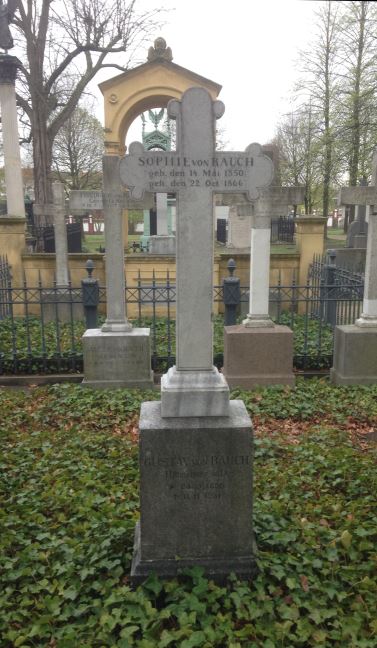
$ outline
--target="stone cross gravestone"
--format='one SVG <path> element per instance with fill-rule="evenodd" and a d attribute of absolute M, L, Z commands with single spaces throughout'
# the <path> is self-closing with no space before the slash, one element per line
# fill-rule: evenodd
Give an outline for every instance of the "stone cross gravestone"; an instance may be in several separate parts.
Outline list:
<path fill-rule="evenodd" d="M 224 363 L 223 372 L 230 386 L 248 389 L 260 385 L 279 384 L 294 385 L 295 380 L 293 372 L 293 333 L 289 327 L 274 324 L 269 314 L 270 241 L 271 235 L 271 218 L 281 214 L 282 205 L 300 204 L 304 197 L 304 187 L 270 187 L 261 190 L 260 196 L 253 205 L 239 204 L 238 209 L 249 215 L 251 222 L 249 312 L 241 325 L 226 326 L 224 330 Z"/>
<path fill-rule="evenodd" d="M 370 205 L 369 216 L 365 273 L 363 306 L 361 315 L 354 324 L 336 326 L 334 337 L 334 353 L 333 366 L 330 373 L 331 379 L 335 384 L 366 384 L 377 383 L 377 185 L 377 157 L 375 152 L 373 163 L 373 169 L 374 185 L 342 188 L 339 199 L 341 204 L 359 204 Z"/>
<path fill-rule="evenodd" d="M 103 159 L 103 183 L 102 202 L 105 220 L 105 246 L 106 288 L 107 318 L 101 329 L 88 329 L 83 336 L 83 345 L 84 385 L 96 388 L 132 387 L 149 388 L 153 386 L 153 375 L 151 368 L 150 328 L 133 328 L 126 314 L 124 254 L 123 241 L 123 211 L 128 202 L 119 181 L 119 160 L 117 156 L 105 155 Z M 97 195 L 92 198 L 100 205 L 101 198 Z"/>
<path fill-rule="evenodd" d="M 145 151 L 143 145 L 137 142 L 130 145 L 129 154 L 122 159 L 120 165 L 121 180 L 128 188 L 133 199 L 142 198 L 146 191 L 177 193 L 177 278 L 176 365 L 163 376 L 161 383 L 161 406 L 162 416 L 227 416 L 229 404 L 229 389 L 223 377 L 213 365 L 212 351 L 213 229 L 213 193 L 244 193 L 250 201 L 258 198 L 259 191 L 272 181 L 273 167 L 271 160 L 261 152 L 260 144 L 252 144 L 243 152 L 215 152 L 215 119 L 223 115 L 224 105 L 219 101 L 213 101 L 207 91 L 201 88 L 191 88 L 184 93 L 181 102 L 172 99 L 168 106 L 169 116 L 177 120 L 177 152 Z"/>
<path fill-rule="evenodd" d="M 270 186 L 261 190 L 258 199 L 251 204 L 244 200 L 242 203 L 237 195 L 222 196 L 222 204 L 237 205 L 238 214 L 243 216 L 248 225 L 248 236 L 250 236 L 250 276 L 249 309 L 248 315 L 243 324 L 248 327 L 270 327 L 274 325 L 268 314 L 269 288 L 270 251 L 271 227 L 271 219 L 280 216 L 285 213 L 289 205 L 299 205 L 304 201 L 305 187 L 290 187 Z"/>
<path fill-rule="evenodd" d="M 367 230 L 368 226 L 366 222 L 366 214 L 367 206 L 364 204 L 355 205 L 355 220 L 348 225 L 346 248 L 366 248 L 367 236 Z M 363 177 L 360 182 L 360 186 L 367 186 L 367 181 L 365 177 Z"/>
<path fill-rule="evenodd" d="M 134 583 L 140 582 L 152 571 L 163 577 L 170 577 L 186 566 L 202 565 L 207 575 L 220 580 L 233 571 L 242 577 L 250 577 L 255 571 L 255 563 L 252 524 L 252 437 L 251 422 L 242 401 L 229 401 L 229 389 L 223 376 L 212 365 L 213 218 L 213 192 L 240 191 L 255 199 L 260 189 L 272 180 L 272 163 L 255 143 L 244 153 L 215 152 L 215 121 L 224 111 L 223 103 L 213 100 L 205 89 L 191 88 L 184 93 L 181 101 L 172 100 L 168 106 L 169 114 L 177 119 L 177 153 L 145 152 L 141 144 L 133 143 L 120 166 L 121 178 L 134 198 L 143 196 L 144 191 L 176 192 L 177 199 L 177 363 L 161 380 L 161 402 L 146 402 L 142 404 L 140 419 L 140 484 L 141 518 L 135 532 L 135 545 L 131 576 Z"/>
<path fill-rule="evenodd" d="M 356 321 L 356 325 L 361 326 L 377 326 L 377 183 L 377 153 L 375 152 L 373 160 L 373 169 L 372 180 L 374 184 L 367 186 L 345 187 L 341 188 L 338 201 L 340 205 L 364 205 L 369 206 L 369 216 L 366 259 L 364 293 L 363 308 L 361 317 Z"/>

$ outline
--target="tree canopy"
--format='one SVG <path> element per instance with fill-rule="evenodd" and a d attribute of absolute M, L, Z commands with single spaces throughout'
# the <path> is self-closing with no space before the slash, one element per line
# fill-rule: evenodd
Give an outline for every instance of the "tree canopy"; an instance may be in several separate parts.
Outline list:
<path fill-rule="evenodd" d="M 17 96 L 18 104 L 23 112 L 23 121 L 29 131 L 29 138 L 33 145 L 34 182 L 36 202 L 42 205 L 51 202 L 50 172 L 52 167 L 53 145 L 58 132 L 72 115 L 89 83 L 102 68 L 109 67 L 123 71 L 129 68 L 141 46 L 148 41 L 156 28 L 161 10 L 155 9 L 138 11 L 136 0 L 19 0 L 13 20 L 16 44 L 22 64 Z"/>

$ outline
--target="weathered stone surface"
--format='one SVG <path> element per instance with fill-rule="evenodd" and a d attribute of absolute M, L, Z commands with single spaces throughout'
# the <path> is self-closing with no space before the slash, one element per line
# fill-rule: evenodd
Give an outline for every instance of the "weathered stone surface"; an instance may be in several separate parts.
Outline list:
<path fill-rule="evenodd" d="M 268 310 L 269 306 L 269 283 L 270 261 L 270 238 L 271 234 L 270 225 L 266 228 L 257 228 L 252 226 L 251 235 L 250 281 L 249 302 L 249 310 L 246 318 L 243 322 L 243 326 L 251 328 L 260 327 L 273 327 L 274 325 L 269 316 Z"/>
<path fill-rule="evenodd" d="M 106 274 L 107 316 L 102 328 L 103 332 L 113 332 L 130 331 L 133 325 L 128 321 L 126 313 L 125 290 L 124 251 L 123 242 L 123 212 L 124 196 L 120 186 L 119 171 L 119 157 L 106 154 L 103 158 L 103 201 L 105 222 Z"/>
<path fill-rule="evenodd" d="M 176 367 L 172 367 L 161 377 L 161 400 L 162 416 L 169 417 L 227 416 L 229 408 L 229 388 L 223 375 L 214 367 L 209 371 L 184 372 L 177 371 Z"/>
<path fill-rule="evenodd" d="M 366 222 L 366 205 L 360 205 L 356 207 L 357 211 L 356 220 L 352 222 L 349 226 L 347 234 L 346 248 L 366 248 L 367 241 L 368 225 Z"/>
<path fill-rule="evenodd" d="M 364 273 L 366 260 L 366 249 L 354 248 L 338 248 L 335 250 L 336 254 L 336 264 L 344 268 L 357 272 Z"/>
<path fill-rule="evenodd" d="M 332 383 L 341 385 L 356 384 L 370 384 L 377 383 L 377 327 L 364 328 L 354 325 L 344 325 L 335 327 L 334 344 L 334 363 L 330 373 Z"/>
<path fill-rule="evenodd" d="M 175 236 L 168 236 L 159 235 L 155 236 L 149 236 L 149 253 L 154 254 L 158 254 L 174 256 L 176 252 L 176 240 Z"/>
<path fill-rule="evenodd" d="M 54 207 L 54 225 L 55 243 L 56 275 L 56 286 L 68 286 L 69 280 L 68 255 L 67 229 L 65 215 L 65 202 L 64 185 L 60 182 L 55 182 L 52 184 L 52 188 Z"/>
<path fill-rule="evenodd" d="M 84 215 L 93 210 L 103 210 L 103 192 L 99 190 L 71 190 L 69 197 L 69 206 L 70 212 L 76 215 Z M 123 209 L 141 209 L 140 201 L 136 202 L 130 199 L 129 193 L 122 193 L 122 199 Z M 154 199 L 153 194 L 146 193 L 143 200 L 143 208 L 148 209 L 154 207 Z"/>
<path fill-rule="evenodd" d="M 369 213 L 369 222 L 367 248 L 366 256 L 365 279 L 363 306 L 363 310 L 360 318 L 356 321 L 356 325 L 362 327 L 377 327 L 377 213 Z"/>
<path fill-rule="evenodd" d="M 134 328 L 127 332 L 104 332 L 100 329 L 88 329 L 83 336 L 84 379 L 82 385 L 100 388 L 129 387 L 149 388 L 153 386 L 153 376 L 151 368 L 150 329 L 142 328 Z"/>
<path fill-rule="evenodd" d="M 45 289 L 41 291 L 41 311 L 43 314 L 43 319 L 44 323 L 58 320 L 61 322 L 72 322 L 72 319 L 76 320 L 80 320 L 84 319 L 84 309 L 81 300 L 81 290 L 79 294 L 67 287 L 57 287 L 50 289 Z"/>
<path fill-rule="evenodd" d="M 7 216 L 12 217 L 25 218 L 25 210 L 19 138 L 17 115 L 17 107 L 15 85 L 15 81 L 17 70 L 21 65 L 20 61 L 16 57 L 5 54 L 0 54 L 0 101 L 1 111 L 2 133 L 4 156 L 4 167 L 7 198 Z"/>
<path fill-rule="evenodd" d="M 141 510 L 140 529 L 136 533 L 135 551 L 131 574 L 133 582 L 141 582 L 152 570 L 162 577 L 171 577 L 186 566 L 202 565 L 208 576 L 222 579 L 234 570 L 240 577 L 251 577 L 255 571 L 254 545 L 252 525 L 252 459 L 253 455 L 251 422 L 242 401 L 231 401 L 228 417 L 198 417 L 167 419 L 161 417 L 161 404 L 157 402 L 142 403 L 140 422 L 140 490 Z"/>
<path fill-rule="evenodd" d="M 252 388 L 259 385 L 279 384 L 294 385 L 295 381 L 293 370 L 293 332 L 286 326 L 276 325 L 272 328 L 247 328 L 241 325 L 224 327 L 224 362 L 223 373 L 230 387 Z"/>
<path fill-rule="evenodd" d="M 217 400 L 218 378 L 213 369 L 212 347 L 213 333 L 212 319 L 213 265 L 213 194 L 220 192 L 245 193 L 250 200 L 257 198 L 261 190 L 271 183 L 273 176 L 273 164 L 258 144 L 252 144 L 243 152 L 215 151 L 215 120 L 223 115 L 224 107 L 222 102 L 214 101 L 204 88 L 192 87 L 183 94 L 181 101 L 173 100 L 169 102 L 168 109 L 169 116 L 177 120 L 177 152 L 145 151 L 142 144 L 135 142 L 130 145 L 128 154 L 120 161 L 120 173 L 122 181 L 135 199 L 142 198 L 145 191 L 151 191 L 177 194 L 177 274 L 176 371 L 183 374 L 180 383 L 184 384 L 190 371 L 199 384 L 204 371 L 208 377 L 200 400 L 208 399 L 207 412 L 203 407 L 203 415 L 224 415 L 223 399 Z M 169 399 L 169 405 L 163 405 L 164 415 L 173 416 L 182 416 L 182 390 L 176 390 L 176 376 L 169 372 L 164 379 L 162 400 Z M 207 382 L 213 379 L 212 388 Z M 172 407 L 176 397 L 176 408 Z M 213 407 L 217 401 L 219 408 Z"/>

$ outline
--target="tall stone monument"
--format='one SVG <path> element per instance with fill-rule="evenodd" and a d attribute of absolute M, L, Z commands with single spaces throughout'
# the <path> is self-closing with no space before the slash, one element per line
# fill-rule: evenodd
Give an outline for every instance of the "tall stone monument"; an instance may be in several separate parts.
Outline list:
<path fill-rule="evenodd" d="M 237 206 L 251 221 L 250 256 L 250 286 L 249 311 L 245 320 L 240 325 L 226 326 L 224 332 L 224 374 L 231 387 L 251 388 L 257 385 L 282 384 L 293 385 L 295 381 L 293 370 L 293 333 L 289 327 L 274 324 L 269 314 L 269 285 L 270 263 L 271 218 L 281 213 L 282 205 L 299 204 L 304 200 L 304 189 L 300 187 L 287 187 L 271 186 L 261 191 L 260 196 L 252 206 L 245 204 Z"/>
<path fill-rule="evenodd" d="M 161 380 L 161 402 L 146 402 L 142 404 L 140 420 L 140 480 L 141 518 L 135 533 L 135 549 L 131 575 L 136 584 L 153 571 L 163 577 L 171 577 L 184 567 L 200 564 L 209 576 L 221 579 L 231 572 L 249 578 L 255 571 L 252 519 L 252 431 L 250 419 L 242 401 L 229 401 L 229 388 L 224 378 L 212 364 L 213 216 L 213 194 L 238 191 L 247 195 L 249 200 L 257 199 L 260 189 L 272 182 L 272 162 L 262 154 L 259 144 L 251 144 L 244 152 L 215 152 L 215 119 L 222 115 L 224 107 L 220 101 L 213 101 L 206 89 L 188 88 L 180 101 L 172 100 L 168 106 L 169 115 L 177 120 L 177 152 L 146 152 L 141 144 L 133 143 L 120 166 L 121 179 L 129 189 L 133 198 L 142 198 L 144 191 L 173 192 L 177 193 L 177 362 Z"/>
<path fill-rule="evenodd" d="M 125 194 L 120 185 L 119 170 L 119 157 L 114 155 L 104 155 L 103 160 L 103 186 L 102 199 L 98 202 L 103 205 L 105 221 L 106 277 L 107 315 L 106 320 L 101 329 L 88 329 L 83 335 L 83 353 L 84 375 L 83 385 L 98 388 L 137 387 L 150 389 L 153 385 L 153 377 L 151 366 L 150 328 L 134 328 L 127 317 L 125 293 L 125 278 L 123 236 L 123 212 L 126 202 Z"/>
<path fill-rule="evenodd" d="M 369 214 L 363 307 L 361 317 L 357 319 L 353 325 L 340 325 L 335 328 L 334 341 L 334 353 L 333 366 L 330 373 L 331 380 L 336 384 L 366 384 L 377 383 L 377 183 L 377 152 L 375 152 L 373 163 L 374 184 L 370 186 L 349 187 L 341 189 L 340 200 L 341 204 L 369 205 Z"/>
<path fill-rule="evenodd" d="M 11 266 L 14 285 L 22 285 L 23 277 L 21 256 L 25 246 L 25 211 L 17 116 L 17 111 L 15 83 L 20 61 L 14 56 L 8 55 L 8 50 L 13 47 L 13 39 L 9 28 L 16 6 L 15 0 L 11 0 L 7 5 L 0 4 L 0 48 L 7 51 L 0 54 L 0 101 L 2 128 L 4 156 L 5 180 L 7 195 L 7 215 L 0 218 L 0 248 L 7 253 L 8 259 Z M 21 314 L 19 307 L 15 306 L 15 314 Z"/>

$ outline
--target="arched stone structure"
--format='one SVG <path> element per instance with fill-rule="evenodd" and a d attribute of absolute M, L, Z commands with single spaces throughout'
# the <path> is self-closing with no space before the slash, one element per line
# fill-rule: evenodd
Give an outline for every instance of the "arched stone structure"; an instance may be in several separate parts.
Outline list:
<path fill-rule="evenodd" d="M 123 156 L 126 150 L 125 141 L 128 129 L 136 117 L 143 112 L 152 108 L 165 107 L 171 98 L 180 99 L 184 91 L 190 87 L 197 86 L 206 88 L 214 100 L 222 89 L 220 85 L 172 62 L 172 56 L 170 48 L 166 47 L 164 39 L 158 38 L 149 50 L 147 62 L 139 66 L 99 84 L 100 89 L 104 97 L 105 143 L 105 153 Z"/>

